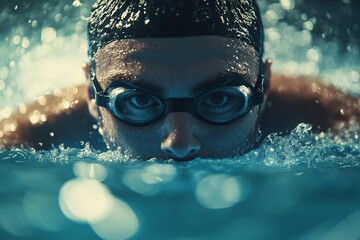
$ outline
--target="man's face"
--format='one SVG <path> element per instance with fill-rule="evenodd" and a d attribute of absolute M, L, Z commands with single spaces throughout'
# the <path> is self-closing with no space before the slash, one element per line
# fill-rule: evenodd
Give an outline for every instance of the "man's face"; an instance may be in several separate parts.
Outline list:
<path fill-rule="evenodd" d="M 102 88 L 106 89 L 112 81 L 122 81 L 166 98 L 194 98 L 204 91 L 216 88 L 222 83 L 229 80 L 226 76 L 237 74 L 239 78 L 248 82 L 254 87 L 259 73 L 259 64 L 258 55 L 254 49 L 240 40 L 229 38 L 213 36 L 198 36 L 193 37 L 131 39 L 118 40 L 102 47 L 95 56 L 96 70 L 95 74 Z M 157 122 L 144 126 L 134 126 L 121 121 L 104 108 L 99 107 L 100 117 L 99 123 L 105 142 L 112 148 L 119 148 L 125 150 L 133 157 L 139 157 L 143 159 L 153 158 L 183 160 L 189 160 L 197 157 L 210 158 L 221 158 L 234 156 L 248 151 L 255 138 L 257 131 L 257 120 L 259 116 L 259 106 L 254 106 L 250 112 L 240 119 L 225 125 L 214 125 L 206 122 L 189 113 L 183 112 L 171 112 Z"/>

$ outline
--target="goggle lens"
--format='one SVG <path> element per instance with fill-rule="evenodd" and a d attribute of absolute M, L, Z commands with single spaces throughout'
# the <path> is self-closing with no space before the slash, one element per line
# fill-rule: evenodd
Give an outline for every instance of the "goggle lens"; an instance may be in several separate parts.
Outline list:
<path fill-rule="evenodd" d="M 225 86 L 202 95 L 194 100 L 193 108 L 190 112 L 200 116 L 207 121 L 220 124 L 236 118 L 243 114 L 247 109 L 249 97 L 251 93 L 250 89 L 244 86 L 237 87 L 229 86 Z M 161 115 L 166 114 L 167 107 L 172 103 L 166 104 L 167 100 L 163 100 L 153 95 L 132 89 L 116 88 L 110 90 L 110 99 L 109 106 L 111 110 L 118 117 L 126 122 L 138 125 L 144 125 L 150 123 Z"/>
<path fill-rule="evenodd" d="M 224 87 L 211 92 L 202 97 L 198 103 L 197 108 L 197 112 L 204 118 L 212 122 L 219 123 L 231 121 L 233 119 L 244 113 L 247 108 L 248 102 L 248 97 L 250 94 L 250 90 L 244 86 L 239 87 Z"/>
<path fill-rule="evenodd" d="M 140 124 L 145 124 L 151 121 L 162 113 L 163 109 L 163 105 L 161 101 L 156 97 L 152 95 L 144 93 L 129 90 L 120 92 L 120 91 L 113 97 L 111 102 L 113 103 L 111 107 L 118 117 L 131 123 Z"/>

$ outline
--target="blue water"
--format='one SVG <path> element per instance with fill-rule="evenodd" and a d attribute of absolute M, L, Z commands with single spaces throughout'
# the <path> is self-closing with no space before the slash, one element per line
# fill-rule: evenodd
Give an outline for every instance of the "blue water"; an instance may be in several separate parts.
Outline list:
<path fill-rule="evenodd" d="M 360 140 L 360 126 L 354 126 L 336 135 L 328 133 L 313 134 L 309 125 L 301 124 L 288 135 L 284 136 L 273 134 L 267 137 L 259 148 L 239 158 L 214 160 L 200 159 L 185 163 L 167 162 L 152 159 L 146 162 L 134 160 L 115 151 L 98 152 L 85 142 L 80 148 L 71 148 L 61 145 L 47 151 L 37 151 L 18 149 L 0 152 L 0 239 L 187 239 L 296 239 L 300 240 L 327 239 L 360 239 L 360 205 Z M 21 103 L 36 100 L 38 95 L 50 90 L 82 83 L 83 76 L 80 66 L 86 59 L 86 18 L 89 13 L 90 2 L 80 1 L 59 1 L 55 7 L 51 1 L 10 1 L 0 3 L 0 118 L 6 117 Z M 359 38 L 358 19 L 354 10 L 359 5 L 349 0 L 324 2 L 319 1 L 309 8 L 309 1 L 296 2 L 291 0 L 271 1 L 261 0 L 260 4 L 266 29 L 266 56 L 274 59 L 275 72 L 291 75 L 299 73 L 312 76 L 318 76 L 350 93 L 360 96 Z M 347 13 L 352 22 L 344 24 L 339 14 Z M 5 22 L 11 27 L 3 27 Z"/>

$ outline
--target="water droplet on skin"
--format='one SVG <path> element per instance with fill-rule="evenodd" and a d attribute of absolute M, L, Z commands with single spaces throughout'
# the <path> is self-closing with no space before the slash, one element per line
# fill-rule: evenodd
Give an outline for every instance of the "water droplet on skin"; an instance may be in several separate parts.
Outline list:
<path fill-rule="evenodd" d="M 40 119 L 42 122 L 46 122 L 47 120 L 47 118 L 45 114 L 42 114 L 40 118 Z"/>
<path fill-rule="evenodd" d="M 7 132 L 15 132 L 17 128 L 17 123 L 7 123 L 9 124 L 5 124 L 4 127 L 4 131 Z"/>
<path fill-rule="evenodd" d="M 70 89 L 72 95 L 73 94 L 77 94 L 78 92 L 78 88 L 76 87 L 74 87 Z"/>
<path fill-rule="evenodd" d="M 318 84 L 314 83 L 312 83 L 311 86 L 312 92 L 315 93 L 320 93 L 321 88 L 320 87 Z"/>
<path fill-rule="evenodd" d="M 6 108 L 1 110 L 0 113 L 0 119 L 8 118 L 12 113 L 13 111 L 13 109 L 9 107 Z"/>
<path fill-rule="evenodd" d="M 27 108 L 25 104 L 23 103 L 22 102 L 19 106 L 19 112 L 22 114 L 26 114 L 27 110 Z"/>
<path fill-rule="evenodd" d="M 70 107 L 70 102 L 67 100 L 63 100 L 62 103 L 61 102 L 63 108 L 65 109 L 69 109 Z"/>
<path fill-rule="evenodd" d="M 43 106 L 47 104 L 47 100 L 45 96 L 40 96 L 37 101 L 38 101 L 39 104 Z"/>
<path fill-rule="evenodd" d="M 105 135 L 104 134 L 104 132 L 103 128 L 99 128 L 98 131 L 101 136 Z"/>
<path fill-rule="evenodd" d="M 33 123 L 33 125 L 39 123 L 41 119 L 41 114 L 38 110 L 34 110 L 30 116 L 29 119 L 32 125 Z"/>

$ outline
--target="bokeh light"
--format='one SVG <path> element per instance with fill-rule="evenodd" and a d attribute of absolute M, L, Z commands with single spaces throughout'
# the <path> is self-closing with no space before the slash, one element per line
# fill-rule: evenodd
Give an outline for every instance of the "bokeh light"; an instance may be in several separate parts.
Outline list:
<path fill-rule="evenodd" d="M 196 197 L 200 204 L 201 204 L 205 207 L 212 209 L 219 209 L 228 208 L 233 206 L 239 202 L 244 200 L 248 197 L 249 189 L 246 180 L 240 178 L 234 177 L 224 174 L 214 174 L 206 177 L 201 180 L 198 184 L 196 188 Z"/>
<path fill-rule="evenodd" d="M 61 208 L 64 214 L 70 219 L 76 221 L 93 223 L 105 219 L 109 215 L 113 208 L 113 199 L 110 193 L 104 185 L 95 180 L 87 179 L 75 179 L 69 181 L 61 187 L 59 199 Z"/>
<path fill-rule="evenodd" d="M 127 187 L 133 191 L 143 195 L 150 196 L 157 194 L 162 184 L 165 184 L 169 182 L 173 181 L 177 174 L 177 170 L 173 165 L 167 164 L 152 164 L 141 169 L 135 169 L 129 170 L 125 172 L 123 178 L 123 182 Z"/>

